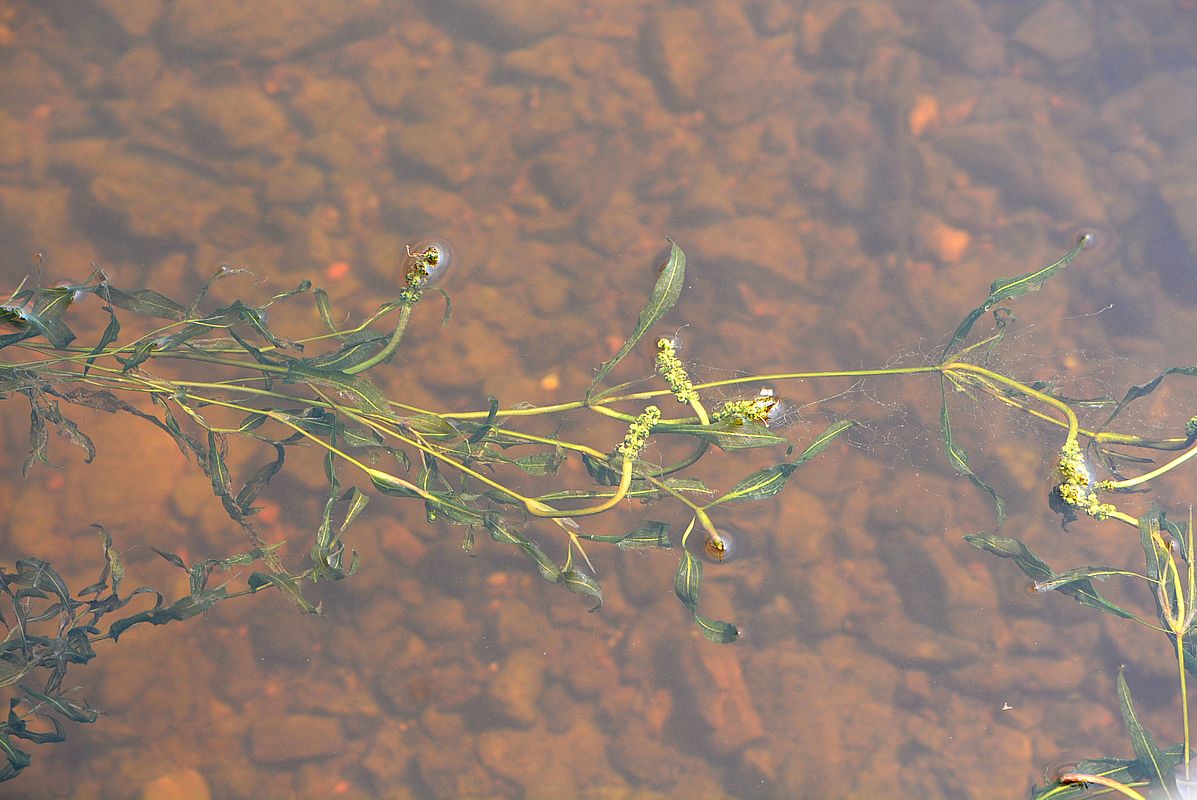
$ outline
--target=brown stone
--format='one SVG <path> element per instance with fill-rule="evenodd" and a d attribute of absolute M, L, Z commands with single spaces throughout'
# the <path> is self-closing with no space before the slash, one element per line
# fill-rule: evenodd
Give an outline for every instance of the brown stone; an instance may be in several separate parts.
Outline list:
<path fill-rule="evenodd" d="M 161 776 L 147 783 L 142 789 L 139 800 L 210 800 L 211 792 L 203 776 L 196 769 L 188 769 Z"/>
<path fill-rule="evenodd" d="M 305 714 L 291 714 L 274 717 L 264 717 L 255 721 L 250 729 L 249 741 L 250 751 L 254 759 L 260 763 L 271 764 L 297 760 L 332 756 L 342 752 L 345 746 L 344 735 L 340 721 L 334 717 Z"/>

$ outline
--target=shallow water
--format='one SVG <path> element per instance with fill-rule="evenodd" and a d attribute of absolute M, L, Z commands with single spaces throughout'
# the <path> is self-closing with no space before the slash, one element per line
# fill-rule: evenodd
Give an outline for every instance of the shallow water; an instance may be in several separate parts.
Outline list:
<path fill-rule="evenodd" d="M 223 262 L 256 274 L 220 292 L 256 300 L 309 277 L 328 290 L 338 311 L 362 316 L 398 289 L 405 244 L 447 240 L 455 261 L 438 284 L 452 296 L 452 318 L 442 327 L 439 296 L 422 302 L 400 358 L 371 374 L 391 397 L 438 410 L 576 400 L 633 327 L 672 237 L 690 257 L 685 293 L 652 336 L 679 334 L 696 377 L 930 363 L 994 279 L 1039 269 L 1069 249 L 1078 230 L 1096 230 L 1101 246 L 1014 306 L 1018 321 L 992 363 L 1073 397 L 1117 396 L 1168 366 L 1191 364 L 1197 212 L 1197 13 L 1187 1 L 930 2 L 412 3 L 397 0 L 128 3 L 13 3 L 0 13 L 0 248 L 5 283 L 15 285 L 41 251 L 47 276 L 81 278 L 97 263 L 121 286 L 150 286 L 185 299 Z M 944 462 L 933 378 L 774 384 L 801 417 L 782 432 L 799 448 L 838 418 L 861 425 L 797 472 L 778 498 L 719 509 L 738 557 L 706 567 L 702 611 L 744 629 L 732 647 L 703 641 L 672 593 L 677 554 L 588 549 L 606 593 L 602 611 L 540 579 L 531 563 L 480 534 L 475 558 L 461 553 L 462 528 L 425 521 L 422 507 L 376 496 L 348 537 L 364 561 L 359 575 L 311 590 L 325 613 L 307 618 L 271 595 L 222 604 L 204 619 L 132 632 L 66 681 L 110 715 L 34 752 L 34 764 L 1 797 L 109 798 L 193 796 L 202 783 L 213 797 L 1020 798 L 1053 762 L 1132 752 L 1118 717 L 1115 670 L 1124 663 L 1144 720 L 1169 744 L 1180 735 L 1173 662 L 1162 638 L 1054 595 L 1029 596 L 1015 567 L 967 546 L 961 535 L 994 527 L 992 503 Z M 160 432 L 117 417 L 79 416 L 101 453 L 91 466 L 60 444 L 55 464 L 0 487 L 9 522 L 0 542 L 4 562 L 35 554 L 90 582 L 100 564 L 89 522 L 111 529 L 136 581 L 186 592 L 148 546 L 204 557 L 244 547 L 203 477 Z M 953 397 L 955 434 L 1008 505 L 1005 530 L 1057 567 L 1136 563 L 1134 532 L 1080 521 L 1064 532 L 1045 502 L 1059 433 L 986 398 Z M 265 536 L 293 544 L 288 565 L 299 569 L 325 495 L 319 454 L 298 452 L 270 490 Z M 1167 384 L 1122 420 L 1133 431 L 1175 431 L 1192 413 L 1183 384 Z M 710 456 L 696 473 L 721 489 L 782 457 L 777 451 Z M 624 434 L 620 425 L 575 413 L 558 434 L 606 451 Z M 685 525 L 679 509 L 630 504 L 593 525 L 596 533 L 623 532 L 645 517 Z M 25 458 L 29 412 L 10 400 L 1 424 L 10 464 Z M 651 374 L 649 339 L 612 375 L 612 382 Z M 1195 483 L 1183 473 L 1163 483 L 1160 499 L 1182 509 Z M 1147 595 L 1112 585 L 1109 594 L 1151 614 Z M 528 528 L 557 557 L 564 546 L 552 525 Z M 576 460 L 560 472 L 562 486 L 587 485 Z M 301 314 L 280 324 L 290 333 L 320 325 Z"/>

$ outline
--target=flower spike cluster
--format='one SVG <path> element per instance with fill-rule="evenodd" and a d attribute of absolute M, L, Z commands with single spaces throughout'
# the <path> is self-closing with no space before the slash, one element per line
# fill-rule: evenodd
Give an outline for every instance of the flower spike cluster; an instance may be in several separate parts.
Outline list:
<path fill-rule="evenodd" d="M 1073 439 L 1063 445 L 1056 472 L 1062 481 L 1055 487 L 1055 493 L 1067 506 L 1078 509 L 1098 520 L 1107 519 L 1117 511 L 1113 504 L 1101 502 L 1094 486 L 1090 470 L 1083 457 L 1079 444 Z"/>
<path fill-rule="evenodd" d="M 696 402 L 700 398 L 683 364 L 677 354 L 675 344 L 671 339 L 662 337 L 657 341 L 658 353 L 656 359 L 657 370 L 663 377 L 677 401 L 684 404 Z"/>

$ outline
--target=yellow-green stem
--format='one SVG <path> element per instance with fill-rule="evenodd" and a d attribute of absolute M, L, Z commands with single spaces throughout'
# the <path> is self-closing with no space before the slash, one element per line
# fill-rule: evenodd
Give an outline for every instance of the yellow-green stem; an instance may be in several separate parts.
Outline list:
<path fill-rule="evenodd" d="M 1197 444 L 1195 444 L 1178 457 L 1145 474 L 1133 478 L 1117 481 L 1107 481 L 1102 483 L 1101 487 L 1107 489 L 1121 489 L 1130 488 L 1147 482 L 1169 471 L 1197 455 Z"/>
<path fill-rule="evenodd" d="M 411 317 L 413 304 L 405 304 L 400 307 L 398 320 L 395 328 L 387 344 L 379 353 L 359 364 L 347 368 L 343 370 L 346 374 L 356 374 L 369 369 L 376 365 L 385 361 L 391 357 L 400 344 Z"/>

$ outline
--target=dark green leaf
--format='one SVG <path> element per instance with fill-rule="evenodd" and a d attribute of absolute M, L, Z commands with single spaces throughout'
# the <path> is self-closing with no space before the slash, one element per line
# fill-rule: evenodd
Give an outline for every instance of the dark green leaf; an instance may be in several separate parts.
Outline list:
<path fill-rule="evenodd" d="M 1035 583 L 1035 591 L 1042 592 L 1057 590 L 1069 585 L 1093 579 L 1105 580 L 1112 575 L 1125 575 L 1127 570 L 1101 566 L 1085 566 L 1071 569 Z"/>
<path fill-rule="evenodd" d="M 723 644 L 733 642 L 738 638 L 739 632 L 738 628 L 733 624 L 708 618 L 695 613 L 693 618 L 706 639 L 718 644 Z"/>
<path fill-rule="evenodd" d="M 710 508 L 729 501 L 766 499 L 775 495 L 784 487 L 785 482 L 799 465 L 795 463 L 782 463 L 753 473 L 743 479 L 724 495 L 703 507 Z"/>
<path fill-rule="evenodd" d="M 725 451 L 730 451 L 769 446 L 787 443 L 786 439 L 770 432 L 766 426 L 750 420 L 742 422 L 730 419 L 723 419 L 705 426 L 692 424 L 672 425 L 663 425 L 656 428 L 656 432 L 696 436 L 706 440 Z"/>
<path fill-rule="evenodd" d="M 1047 564 L 1036 556 L 1021 542 L 1015 539 L 990 533 L 977 533 L 964 536 L 965 541 L 978 548 L 1002 557 L 1013 559 L 1020 570 L 1034 581 L 1036 586 L 1055 577 L 1055 574 Z M 1095 590 L 1089 580 L 1080 580 L 1057 587 L 1054 590 L 1071 597 L 1079 603 L 1125 619 L 1134 619 L 1134 615 L 1106 600 Z"/>
<path fill-rule="evenodd" d="M 313 604 L 303 598 L 299 588 L 293 577 L 285 573 L 271 572 L 267 573 L 255 571 L 249 577 L 247 582 L 248 588 L 255 593 L 268 586 L 278 589 L 286 596 L 292 599 L 305 613 L 316 614 L 322 613 L 319 604 Z"/>
<path fill-rule="evenodd" d="M 328 370 L 318 370 L 291 365 L 287 380 L 293 383 L 304 383 L 331 388 L 335 393 L 334 401 L 362 411 L 388 419 L 396 419 L 391 411 L 386 397 L 370 379 L 364 375 L 349 375 Z"/>
<path fill-rule="evenodd" d="M 701 591 L 702 575 L 702 562 L 690 552 L 684 550 L 675 575 L 675 592 L 678 597 L 691 612 L 696 614 Z"/>
<path fill-rule="evenodd" d="M 423 496 L 411 484 L 387 473 L 375 472 L 370 474 L 372 485 L 383 494 L 390 496 L 414 498 Z"/>
<path fill-rule="evenodd" d="M 645 520 L 640 526 L 618 538 L 617 545 L 620 549 L 637 549 L 648 548 L 671 549 L 672 545 L 668 533 L 670 527 L 668 523 L 649 520 Z"/>
<path fill-rule="evenodd" d="M 960 473 L 965 475 L 973 485 L 990 496 L 994 504 L 997 519 L 995 530 L 1001 528 L 1005 519 L 1005 511 L 1004 502 L 993 487 L 978 476 L 971 468 L 966 450 L 955 442 L 950 421 L 946 386 L 946 382 L 941 380 L 941 425 L 944 447 L 950 465 Z"/>
<path fill-rule="evenodd" d="M 32 760 L 30 754 L 16 747 L 11 741 L 6 733 L 0 730 L 0 749 L 4 754 L 13 770 L 12 774 L 5 774 L 0 778 L 5 780 L 15 776 L 15 773 L 28 766 Z"/>
<path fill-rule="evenodd" d="M 459 432 L 446 419 L 434 414 L 420 414 L 415 416 L 402 418 L 403 427 L 415 433 L 431 438 L 444 438 L 453 439 L 459 437 Z"/>
<path fill-rule="evenodd" d="M 198 592 L 181 598 L 168 607 L 158 608 L 143 612 L 118 620 L 111 625 L 108 633 L 115 642 L 127 628 L 142 623 L 148 623 L 156 626 L 191 618 L 208 610 L 218 602 L 226 598 L 227 594 L 223 587 L 213 589 L 205 589 Z"/>
<path fill-rule="evenodd" d="M 1153 787 L 1165 787 L 1170 785 L 1171 769 L 1164 754 L 1155 744 L 1152 736 L 1140 723 L 1134 710 L 1131 695 L 1125 678 L 1124 669 L 1120 665 L 1117 676 L 1117 688 L 1122 716 L 1131 738 L 1134 751 L 1137 759 L 1147 771 Z"/>
<path fill-rule="evenodd" d="M 513 529 L 496 513 L 492 513 L 484 515 L 483 522 L 493 540 L 500 543 L 509 544 L 518 544 L 525 540 Z"/>
<path fill-rule="evenodd" d="M 16 561 L 15 565 L 17 573 L 13 580 L 15 584 L 43 591 L 53 592 L 64 606 L 71 607 L 70 592 L 65 582 L 50 563 L 36 558 L 30 557 Z"/>
<path fill-rule="evenodd" d="M 71 721 L 82 723 L 91 723 L 96 721 L 99 713 L 96 709 L 72 702 L 60 696 L 53 696 L 42 693 L 23 685 L 19 685 L 20 691 L 39 703 L 47 705 Z"/>
<path fill-rule="evenodd" d="M 65 741 L 66 737 L 62 733 L 60 723 L 56 717 L 45 715 L 43 719 L 48 719 L 55 730 L 41 732 L 30 730 L 23 719 L 19 718 L 14 711 L 10 708 L 9 718 L 6 724 L 0 725 L 0 730 L 7 728 L 7 732 L 13 736 L 35 744 L 56 743 Z M 10 701 L 13 705 L 17 702 L 29 702 L 14 698 Z"/>
<path fill-rule="evenodd" d="M 365 508 L 371 498 L 356 487 L 353 487 L 348 492 L 346 498 L 350 504 L 339 530 L 342 534 L 357 518 Z"/>
<path fill-rule="evenodd" d="M 180 304 L 152 290 L 145 289 L 126 292 L 104 283 L 96 293 L 111 305 L 131 311 L 139 315 L 176 321 L 184 321 L 186 309 Z"/>
<path fill-rule="evenodd" d="M 227 441 L 225 436 L 208 430 L 208 449 L 204 466 L 216 495 L 222 498 L 231 498 L 231 477 L 224 459 L 227 454 Z"/>
<path fill-rule="evenodd" d="M 271 462 L 259 468 L 252 478 L 246 483 L 236 497 L 236 503 L 247 514 L 251 505 L 266 487 L 270 481 L 283 467 L 285 456 L 285 450 L 280 444 L 274 444 L 276 451 L 276 458 Z"/>
<path fill-rule="evenodd" d="M 601 608 L 603 602 L 602 591 L 598 581 L 591 576 L 574 569 L 560 571 L 558 581 L 567 588 L 570 592 L 594 598 L 596 604 L 590 609 L 591 613 Z"/>
<path fill-rule="evenodd" d="M 35 310 L 10 306 L 3 306 L 2 310 L 4 319 L 14 325 L 34 331 L 44 336 L 55 349 L 64 349 L 75 339 L 75 335 L 59 317 L 51 315 L 45 315 Z"/>
<path fill-rule="evenodd" d="M 1100 429 L 1105 430 L 1113 421 L 1129 404 L 1135 400 L 1148 395 L 1155 391 L 1164 379 L 1170 375 L 1176 374 L 1191 377 L 1197 377 L 1197 365 L 1187 367 L 1170 367 L 1145 384 L 1132 386 L 1102 425 Z"/>
<path fill-rule="evenodd" d="M 318 312 L 325 327 L 328 332 L 335 334 L 339 333 L 339 329 L 332 319 L 332 315 L 331 302 L 327 293 L 324 289 L 316 288 L 313 293 Z"/>
<path fill-rule="evenodd" d="M 837 437 L 852 427 L 854 423 L 849 420 L 842 420 L 831 425 L 816 437 L 806 448 L 794 463 L 795 467 L 811 459 L 823 451 Z"/>
<path fill-rule="evenodd" d="M 467 440 L 470 444 L 475 444 L 483 440 L 494 426 L 496 417 L 499 407 L 499 401 L 491 394 L 488 398 L 489 407 L 487 416 L 484 422 Z"/>
<path fill-rule="evenodd" d="M 152 546 L 149 548 L 173 565 L 185 571 L 190 571 L 181 557 L 172 552 L 164 551 Z"/>
<path fill-rule="evenodd" d="M 72 303 L 74 298 L 75 288 L 66 286 L 41 287 L 33 293 L 33 308 L 38 315 L 47 319 L 61 317 Z"/>
<path fill-rule="evenodd" d="M 521 457 L 507 461 L 529 475 L 536 476 L 549 476 L 556 475 L 561 464 L 566 459 L 559 447 L 558 449 L 552 452 L 539 453 Z"/>
<path fill-rule="evenodd" d="M 374 357 L 388 339 L 389 335 L 369 330 L 354 333 L 345 338 L 345 343 L 338 350 L 309 359 L 303 359 L 294 363 L 301 368 L 338 372 L 344 372 L 365 362 Z"/>
<path fill-rule="evenodd" d="M 539 546 L 525 539 L 521 539 L 518 544 L 521 549 L 534 560 L 542 577 L 551 582 L 558 582 L 560 572 L 555 564 Z"/>
<path fill-rule="evenodd" d="M 683 250 L 670 240 L 671 250 L 668 261 L 662 269 L 646 306 L 640 313 L 633 333 L 625 342 L 614 357 L 600 366 L 587 392 L 588 399 L 593 394 L 596 387 L 606 376 L 632 349 L 652 326 L 656 324 L 675 305 L 684 285 L 685 277 L 686 258 Z"/>
<path fill-rule="evenodd" d="M 621 478 L 620 473 L 613 469 L 606 463 L 583 452 L 582 457 L 583 463 L 592 479 L 601 486 L 615 486 L 619 485 Z"/>
<path fill-rule="evenodd" d="M 989 294 L 983 303 L 968 314 L 958 327 L 944 350 L 941 360 L 946 362 L 951 354 L 967 337 L 973 325 L 992 307 L 1007 300 L 1016 298 L 1031 291 L 1037 290 L 1046 280 L 1069 264 L 1089 242 L 1089 238 L 1086 234 L 1079 239 L 1075 247 L 1057 261 L 1039 270 L 1023 275 L 1011 278 L 1001 278 L 992 283 Z"/>
<path fill-rule="evenodd" d="M 90 352 L 82 373 L 85 377 L 94 364 L 96 357 L 104 351 L 107 346 L 117 340 L 121 327 L 112 306 L 105 306 L 110 318 L 108 323 L 98 342 Z"/>

